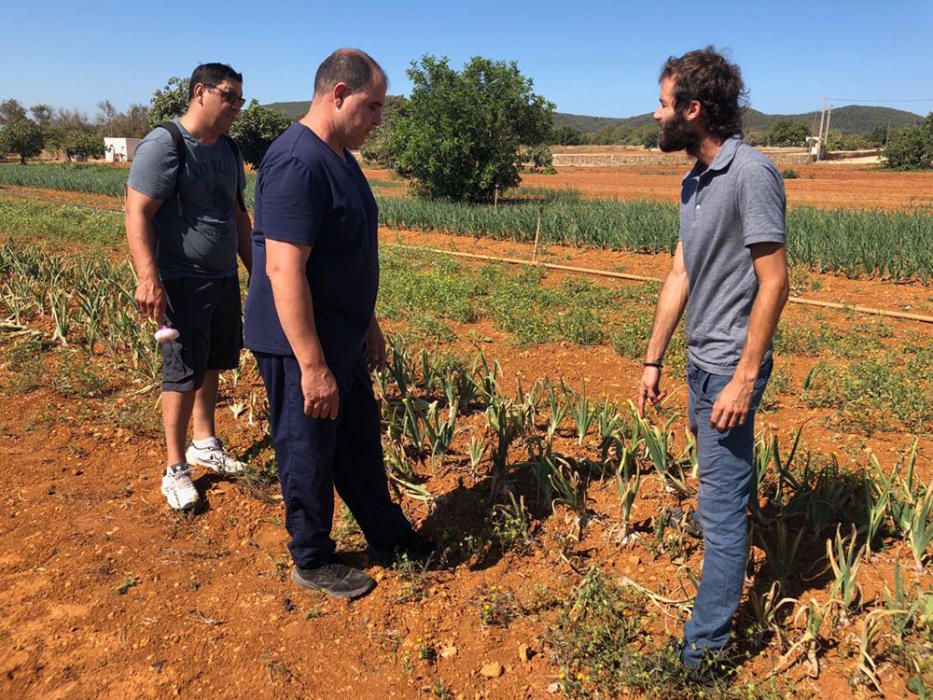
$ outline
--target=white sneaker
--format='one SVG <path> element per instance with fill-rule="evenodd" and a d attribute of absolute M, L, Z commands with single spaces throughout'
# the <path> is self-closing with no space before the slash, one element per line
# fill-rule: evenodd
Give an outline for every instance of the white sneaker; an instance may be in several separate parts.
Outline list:
<path fill-rule="evenodd" d="M 239 475 L 243 473 L 245 466 L 227 453 L 222 443 L 218 439 L 213 447 L 199 448 L 192 444 L 186 451 L 186 460 L 190 464 L 203 466 L 217 473 L 225 475 Z"/>
<path fill-rule="evenodd" d="M 166 497 L 169 507 L 175 510 L 187 510 L 193 508 L 198 502 L 200 497 L 191 479 L 191 468 L 186 464 L 182 463 L 168 467 L 162 478 L 161 493 Z"/>

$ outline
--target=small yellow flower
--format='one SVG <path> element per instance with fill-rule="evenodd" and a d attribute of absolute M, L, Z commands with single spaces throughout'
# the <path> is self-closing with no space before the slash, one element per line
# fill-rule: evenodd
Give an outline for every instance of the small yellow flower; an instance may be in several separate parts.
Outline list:
<path fill-rule="evenodd" d="M 576 678 L 578 681 L 583 680 L 583 674 L 580 672 L 578 672 L 576 676 Z"/>
<path fill-rule="evenodd" d="M 560 672 L 559 675 L 559 680 L 564 680 L 565 676 L 564 672 Z"/>

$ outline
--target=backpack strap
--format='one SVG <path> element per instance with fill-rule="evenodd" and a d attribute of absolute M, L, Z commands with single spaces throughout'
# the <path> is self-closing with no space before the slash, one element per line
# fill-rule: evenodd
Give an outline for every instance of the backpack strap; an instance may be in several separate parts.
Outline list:
<path fill-rule="evenodd" d="M 187 149 L 184 143 L 184 139 L 179 127 L 174 121 L 166 121 L 157 125 L 157 128 L 162 128 L 169 132 L 173 139 L 178 165 L 176 173 L 175 190 L 177 208 L 179 217 L 183 213 L 182 209 L 181 196 L 179 189 L 179 181 L 186 162 Z"/>
<path fill-rule="evenodd" d="M 181 195 L 179 189 L 179 184 L 181 173 L 185 167 L 187 151 L 182 134 L 177 124 L 172 121 L 166 121 L 158 124 L 156 128 L 162 128 L 169 132 L 172 136 L 178 161 L 178 168 L 176 172 L 176 178 L 175 189 L 178 214 L 182 215 Z M 238 165 L 241 159 L 239 149 L 234 139 L 225 134 L 223 138 L 229 143 Z M 237 203 L 243 213 L 247 211 L 242 191 L 237 180 Z"/>
<path fill-rule="evenodd" d="M 227 134 L 224 134 L 223 138 L 225 138 L 231 147 L 238 165 L 241 161 L 240 150 L 235 140 Z M 243 213 L 248 212 L 244 201 L 243 192 L 239 187 L 239 184 L 237 180 L 237 199 L 238 205 Z"/>

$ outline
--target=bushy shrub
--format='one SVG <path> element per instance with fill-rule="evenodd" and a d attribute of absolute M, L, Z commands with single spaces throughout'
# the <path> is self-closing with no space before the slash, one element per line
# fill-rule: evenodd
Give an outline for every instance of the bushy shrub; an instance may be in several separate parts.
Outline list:
<path fill-rule="evenodd" d="M 907 127 L 893 132 L 884 150 L 885 164 L 887 168 L 907 170 L 933 168 L 933 130 L 924 125 Z M 926 123 L 930 125 L 933 121 L 928 115 Z"/>

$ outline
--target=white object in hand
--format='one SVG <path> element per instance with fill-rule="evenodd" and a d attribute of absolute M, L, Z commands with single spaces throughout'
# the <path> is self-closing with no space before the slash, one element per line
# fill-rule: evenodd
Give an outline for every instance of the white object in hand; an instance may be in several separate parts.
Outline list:
<path fill-rule="evenodd" d="M 170 326 L 161 326 L 154 334 L 155 339 L 161 343 L 163 343 L 175 340 L 179 338 L 180 334 L 178 330 Z"/>

